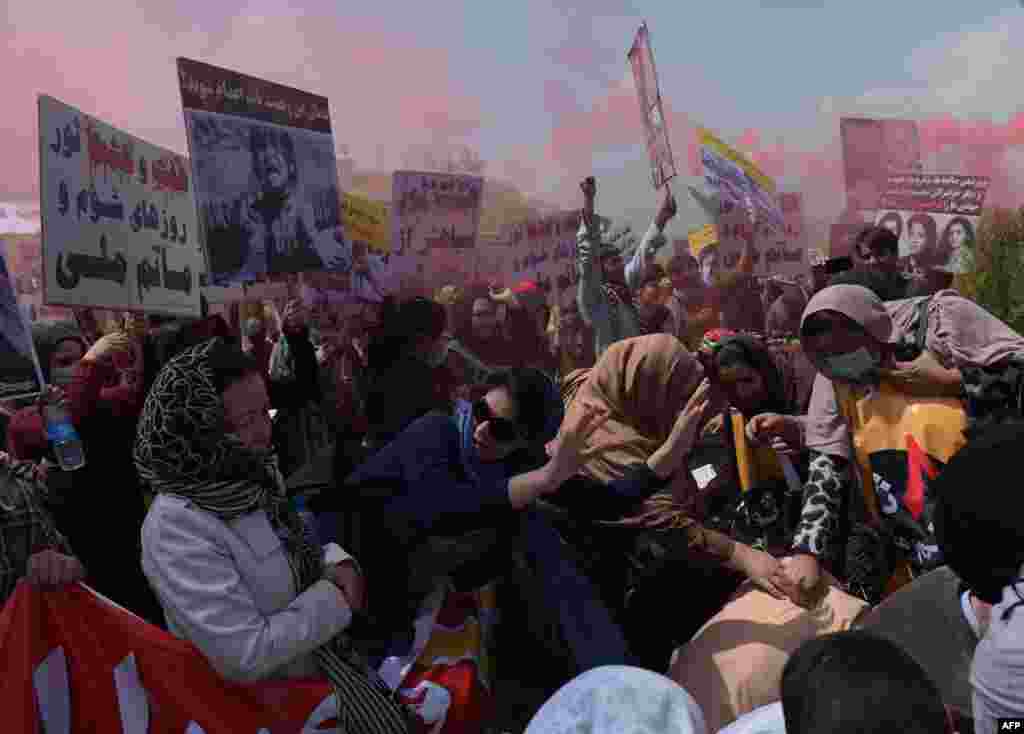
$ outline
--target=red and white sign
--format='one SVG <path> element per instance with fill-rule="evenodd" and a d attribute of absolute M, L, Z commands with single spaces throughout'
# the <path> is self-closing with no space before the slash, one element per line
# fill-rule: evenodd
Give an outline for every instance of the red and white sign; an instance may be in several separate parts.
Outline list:
<path fill-rule="evenodd" d="M 638 30 L 633 43 L 628 53 L 641 110 L 641 116 L 645 137 L 645 141 L 652 172 L 652 182 L 655 189 L 659 189 L 667 182 L 676 176 L 677 172 L 669 141 L 648 27 L 645 22 Z"/>

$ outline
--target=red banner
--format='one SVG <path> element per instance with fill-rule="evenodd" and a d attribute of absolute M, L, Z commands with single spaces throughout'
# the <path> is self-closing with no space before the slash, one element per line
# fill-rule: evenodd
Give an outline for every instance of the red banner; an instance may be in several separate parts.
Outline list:
<path fill-rule="evenodd" d="M 237 684 L 223 680 L 193 645 L 164 632 L 113 606 L 80 585 L 46 593 L 23 582 L 0 613 L 0 704 L 4 731 L 91 734 L 304 734 L 335 731 L 339 707 L 331 685 L 324 680 L 295 680 Z M 491 702 L 480 680 L 476 656 L 452 655 L 447 662 L 432 654 L 429 645 L 403 680 L 400 696 L 419 713 L 423 732 L 454 734 L 479 730 Z M 435 631 L 456 627 L 478 629 L 475 595 L 449 594 L 435 622 Z"/>

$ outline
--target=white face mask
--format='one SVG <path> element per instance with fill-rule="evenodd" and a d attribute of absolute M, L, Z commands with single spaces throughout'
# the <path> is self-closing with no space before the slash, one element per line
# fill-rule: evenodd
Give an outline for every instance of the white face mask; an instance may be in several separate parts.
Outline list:
<path fill-rule="evenodd" d="M 73 382 L 75 371 L 75 366 L 69 366 L 71 367 L 55 368 L 51 370 L 51 382 L 54 386 L 65 387 L 69 385 Z"/>
<path fill-rule="evenodd" d="M 832 356 L 823 360 L 823 370 L 829 378 L 842 381 L 861 384 L 869 382 L 875 377 L 878 365 L 876 359 L 867 348 L 863 347 L 856 351 Z"/>

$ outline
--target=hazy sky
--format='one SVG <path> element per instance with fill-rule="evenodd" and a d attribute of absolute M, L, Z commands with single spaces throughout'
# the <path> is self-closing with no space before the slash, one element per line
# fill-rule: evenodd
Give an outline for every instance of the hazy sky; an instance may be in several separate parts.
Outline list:
<path fill-rule="evenodd" d="M 185 55 L 329 96 L 336 142 L 350 150 L 360 168 L 392 169 L 410 145 L 446 141 L 470 143 L 488 162 L 488 171 L 559 203 L 574 202 L 577 180 L 593 171 L 601 181 L 601 210 L 642 219 L 656 206 L 640 141 L 639 113 L 625 56 L 638 22 L 648 20 L 670 128 L 680 170 L 690 174 L 692 124 L 705 124 L 754 155 L 789 189 L 804 189 L 813 215 L 834 217 L 841 203 L 837 118 L 845 112 L 917 117 L 931 125 L 925 148 L 933 164 L 1003 177 L 994 194 L 1008 199 L 1024 188 L 1014 177 L 1024 161 L 1024 109 L 1019 74 L 1024 65 L 1024 11 L 1015 0 L 862 0 L 856 3 L 833 0 L 723 0 L 716 2 L 561 0 L 514 2 L 294 0 L 292 10 L 279 1 L 187 0 L 104 0 L 96 4 L 45 0 L 7 0 L 6 25 L 0 25 L 5 118 L 0 137 L 0 200 L 35 197 L 38 186 L 36 94 L 47 93 L 151 141 L 182 151 L 186 150 L 174 58 Z M 948 142 L 954 138 L 990 141 L 983 155 L 969 160 Z M 981 133 L 971 120 L 990 123 Z"/>

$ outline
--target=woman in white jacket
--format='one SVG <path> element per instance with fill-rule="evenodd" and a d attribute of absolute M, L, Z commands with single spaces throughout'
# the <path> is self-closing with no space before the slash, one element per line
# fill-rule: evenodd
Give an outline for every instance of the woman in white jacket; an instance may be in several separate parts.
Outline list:
<path fill-rule="evenodd" d="M 257 367 L 235 347 L 215 338 L 180 355 L 163 368 L 148 396 L 140 422 L 135 457 L 139 473 L 157 495 L 142 529 L 143 570 L 161 601 L 170 631 L 194 643 L 224 677 L 240 681 L 325 674 L 337 689 L 344 731 L 407 732 L 405 713 L 382 682 L 347 641 L 344 632 L 363 603 L 364 586 L 354 560 L 336 546 L 320 549 L 287 499 L 272 449 L 267 390 Z"/>

